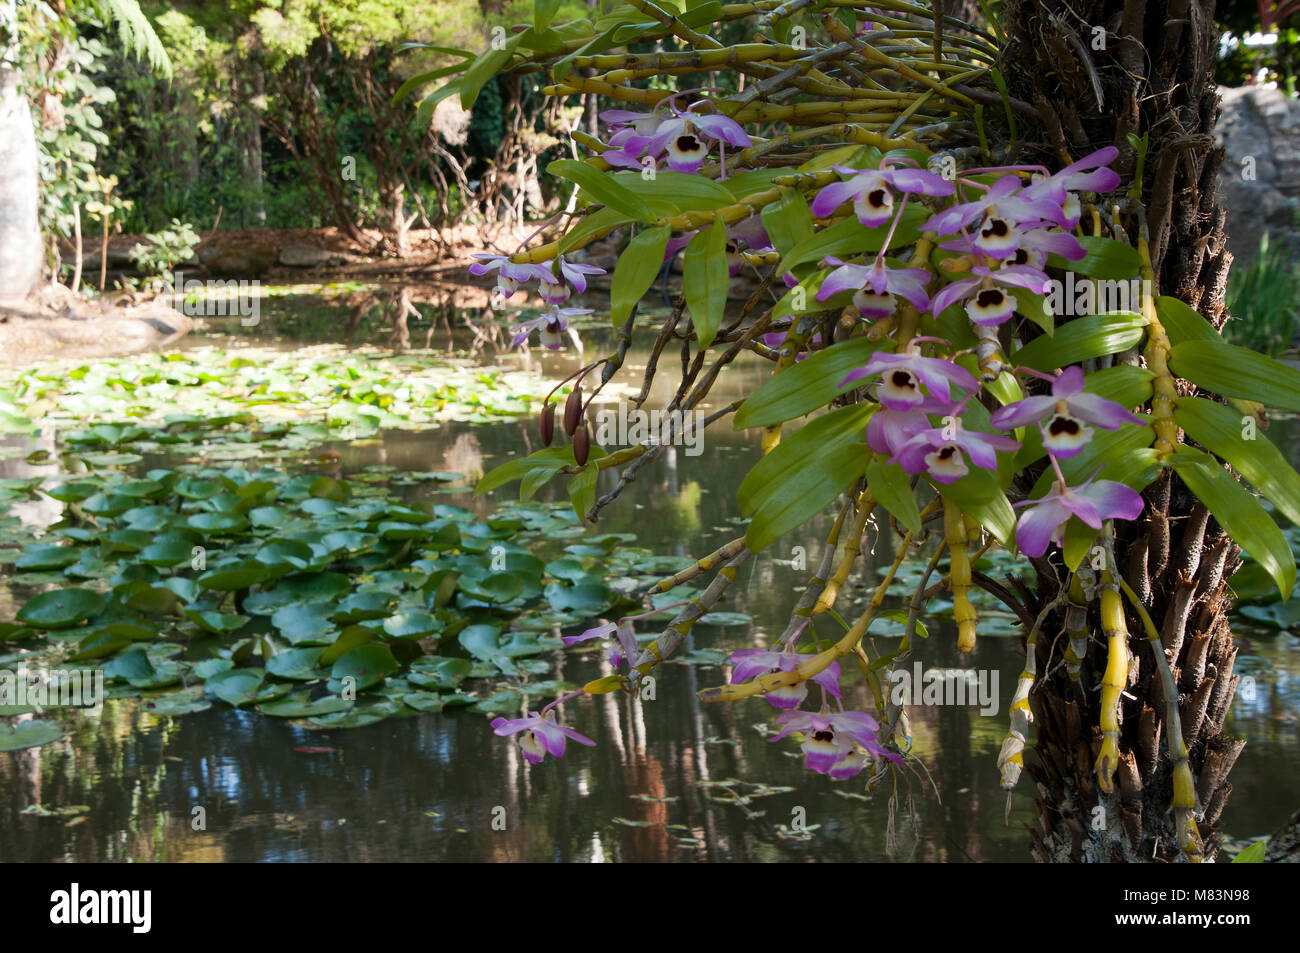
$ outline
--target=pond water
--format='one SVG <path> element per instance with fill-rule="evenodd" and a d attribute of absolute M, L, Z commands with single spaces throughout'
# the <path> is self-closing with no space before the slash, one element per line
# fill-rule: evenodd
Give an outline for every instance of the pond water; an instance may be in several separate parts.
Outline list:
<path fill-rule="evenodd" d="M 928 668 L 970 665 L 999 671 L 999 712 L 985 717 L 975 707 L 917 706 L 910 710 L 914 748 L 925 768 L 891 788 L 866 791 L 865 775 L 839 783 L 803 770 L 796 743 L 768 743 L 775 711 L 759 698 L 728 706 L 701 704 L 694 693 L 725 678 L 704 652 L 767 645 L 780 633 L 805 575 L 791 566 L 799 545 L 810 568 L 820 559 L 830 519 L 821 518 L 802 535 L 748 561 L 719 610 L 751 616 L 752 623 L 697 625 L 685 649 L 706 664 L 667 664 L 660 670 L 654 701 L 637 702 L 617 692 L 567 705 L 567 723 L 597 741 L 595 749 L 572 745 L 563 761 L 528 765 L 511 739 L 495 737 L 484 715 L 452 711 L 383 721 L 365 728 L 315 729 L 223 706 L 175 718 L 153 716 L 136 700 L 110 700 L 98 714 L 58 710 L 67 740 L 0 756 L 0 859 L 7 861 L 440 861 L 769 861 L 1020 861 L 1029 858 L 1026 825 L 1035 821 L 1026 777 L 1006 820 L 995 761 L 1007 725 L 1005 712 L 1022 660 L 1017 637 L 981 636 L 973 661 L 959 662 L 952 627 L 935 619 L 919 654 Z M 654 553 L 702 556 L 742 533 L 733 491 L 760 453 L 756 440 L 724 423 L 709 429 L 703 457 L 671 449 L 604 511 L 595 532 L 629 532 Z M 1255 630 L 1243 638 L 1242 655 L 1254 659 L 1256 691 L 1238 694 L 1228 729 L 1249 739 L 1235 770 L 1224 830 L 1238 842 L 1270 833 L 1294 811 L 1300 772 L 1296 711 L 1300 711 L 1299 638 Z M 456 470 L 474 475 L 536 445 L 535 423 L 530 420 L 479 426 L 451 422 L 423 432 L 389 430 L 362 445 L 336 444 L 338 473 L 346 476 L 378 463 L 404 470 Z M 600 652 L 554 652 L 556 677 L 581 685 L 610 671 Z M 715 410 L 761 383 L 769 369 L 756 359 L 738 363 L 704 409 Z M 853 576 L 847 599 L 865 600 L 893 554 L 887 531 Z M 485 514 L 518 494 L 514 483 L 482 499 L 464 493 L 438 497 Z M 579 366 L 572 353 L 532 355 L 556 380 Z M 845 707 L 871 708 L 861 677 L 845 677 Z M 610 344 L 598 333 L 586 335 L 591 355 Z M 640 371 L 643 346 L 630 355 L 627 371 Z M 560 500 L 560 488 L 547 486 L 538 498 Z M 206 829 L 194 830 L 195 808 L 203 808 Z M 612 488 L 615 473 L 605 472 L 597 492 Z M 823 616 L 822 637 L 833 635 L 836 625 Z M 413 500 L 432 491 L 413 486 Z"/>

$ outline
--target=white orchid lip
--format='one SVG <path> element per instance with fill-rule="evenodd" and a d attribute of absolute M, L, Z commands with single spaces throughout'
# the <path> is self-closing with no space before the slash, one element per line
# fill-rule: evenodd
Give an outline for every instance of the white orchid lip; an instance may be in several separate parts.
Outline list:
<path fill-rule="evenodd" d="M 1081 206 L 1077 194 L 1070 192 L 1062 207 L 1062 214 L 1071 228 L 1078 223 L 1081 216 Z"/>
<path fill-rule="evenodd" d="M 913 373 L 905 368 L 897 367 L 882 374 L 882 381 L 877 392 L 878 399 L 886 406 L 907 409 L 920 404 L 924 399 L 920 389 L 920 382 Z"/>
<path fill-rule="evenodd" d="M 686 167 L 698 168 L 703 162 L 708 150 L 704 142 L 691 132 L 685 132 L 669 141 L 666 148 L 669 165 L 675 169 Z"/>
<path fill-rule="evenodd" d="M 924 456 L 924 460 L 930 473 L 938 479 L 947 478 L 954 480 L 966 475 L 969 470 L 958 447 L 954 444 L 949 443 Z"/>
<path fill-rule="evenodd" d="M 1042 428 L 1044 447 L 1057 456 L 1063 458 L 1073 456 L 1080 452 L 1092 439 L 1093 429 L 1076 418 L 1058 410 Z"/>
<path fill-rule="evenodd" d="M 546 753 L 545 749 L 539 740 L 536 733 L 532 731 L 528 731 L 521 734 L 518 741 L 519 746 L 524 752 L 526 758 L 530 763 L 537 764 L 542 762 Z"/>
<path fill-rule="evenodd" d="M 967 305 L 967 311 L 972 320 L 979 324 L 997 324 L 1007 319 L 1015 311 L 1016 300 L 995 287 L 986 287 L 977 292 Z"/>
<path fill-rule="evenodd" d="M 854 205 L 860 220 L 882 222 L 893 216 L 894 199 L 890 190 L 883 186 L 863 191 L 856 199 Z"/>
<path fill-rule="evenodd" d="M 875 319 L 886 317 L 893 313 L 896 307 L 896 299 L 892 293 L 878 294 L 865 289 L 855 292 L 852 302 L 864 318 Z"/>
<path fill-rule="evenodd" d="M 1003 267 L 1026 266 L 1041 269 L 1044 264 L 1045 257 L 1041 251 L 1030 249 L 1022 246 L 1015 249 L 1005 261 Z"/>
<path fill-rule="evenodd" d="M 1014 252 L 1022 238 L 1006 220 L 995 216 L 989 216 L 980 229 L 979 235 L 972 244 L 983 253 L 996 258 L 1002 258 Z"/>

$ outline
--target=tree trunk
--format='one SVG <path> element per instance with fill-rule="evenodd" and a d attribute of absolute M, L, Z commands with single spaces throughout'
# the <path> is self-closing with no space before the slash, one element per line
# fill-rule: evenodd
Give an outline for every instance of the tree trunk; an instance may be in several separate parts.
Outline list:
<path fill-rule="evenodd" d="M 25 298 L 36 286 L 41 276 L 42 248 L 38 212 L 39 183 L 35 134 L 30 107 L 21 87 L 21 74 L 7 55 L 0 63 L 0 170 L 4 170 L 0 177 L 0 300 Z"/>
<path fill-rule="evenodd" d="M 1113 167 L 1128 179 L 1135 171 L 1136 155 L 1127 135 L 1150 135 L 1141 196 L 1147 209 L 1157 294 L 1176 295 L 1220 328 L 1225 320 L 1224 291 L 1231 257 L 1226 248 L 1223 211 L 1216 202 L 1216 176 L 1223 156 L 1211 137 L 1219 106 L 1212 70 L 1218 37 L 1212 0 L 1014 0 L 1008 8 L 1005 66 L 1013 97 L 1035 107 L 1046 148 L 1034 159 L 1056 164 L 1113 144 L 1121 151 Z M 1042 833 L 1033 832 L 1035 856 L 1048 861 L 1173 861 L 1180 857 L 1172 814 L 1172 760 L 1164 743 L 1164 704 L 1156 668 L 1139 619 L 1128 611 L 1132 666 L 1120 724 L 1121 759 L 1112 796 L 1099 791 L 1093 767 L 1100 745 L 1098 690 L 1107 654 L 1095 610 L 1087 623 L 1092 636 L 1079 683 L 1071 682 L 1059 656 L 1066 639 L 1038 639 L 1038 672 L 1049 672 L 1030 697 L 1037 735 L 1028 770 L 1036 783 Z M 1143 600 L 1161 635 L 1179 692 L 1179 711 L 1197 794 L 1197 821 L 1208 861 L 1217 853 L 1219 818 L 1232 788 L 1225 778 L 1245 743 L 1226 736 L 1222 728 L 1238 683 L 1232 669 L 1236 653 L 1226 614 L 1230 602 L 1225 581 L 1239 563 L 1239 550 L 1171 470 L 1167 470 L 1144 494 L 1147 506 L 1143 520 L 1118 529 L 1115 549 L 1119 571 Z M 1056 594 L 1057 574 L 1041 563 L 1037 588 L 1043 604 Z M 1060 612 L 1043 629 L 1049 636 L 1064 629 Z M 1179 381 L 1180 394 L 1194 392 L 1192 385 Z"/>
<path fill-rule="evenodd" d="M 238 121 L 241 128 L 241 169 L 243 180 L 244 201 L 241 210 L 241 223 L 250 223 L 252 227 L 263 227 L 266 223 L 263 159 L 261 138 L 262 128 L 260 112 L 265 101 L 264 81 L 261 61 L 252 56 L 245 62 L 249 76 L 245 100 L 241 105 Z"/>

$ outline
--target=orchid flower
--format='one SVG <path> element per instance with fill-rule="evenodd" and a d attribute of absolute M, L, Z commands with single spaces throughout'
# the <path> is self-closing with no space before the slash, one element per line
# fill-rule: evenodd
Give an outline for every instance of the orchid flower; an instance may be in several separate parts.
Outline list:
<path fill-rule="evenodd" d="M 500 717 L 493 720 L 491 725 L 496 735 L 505 736 L 521 732 L 526 732 L 518 741 L 526 759 L 533 764 L 539 764 L 548 753 L 557 759 L 564 755 L 567 738 L 587 746 L 595 746 L 596 742 L 576 731 L 560 725 L 550 715 L 531 712 L 528 717 L 510 720 Z"/>
<path fill-rule="evenodd" d="M 905 410 L 886 407 L 875 412 L 867 422 L 866 439 L 869 446 L 874 452 L 895 455 L 915 435 L 931 427 L 927 414 L 947 414 L 951 408 L 950 402 L 928 397 L 915 408 Z"/>
<path fill-rule="evenodd" d="M 664 121 L 647 143 L 646 154 L 656 158 L 665 151 L 669 168 L 679 172 L 696 172 L 701 168 L 708 153 L 708 140 L 718 141 L 740 148 L 752 145 L 752 141 L 740 124 L 728 117 L 717 114 L 698 114 L 688 110 L 676 114 L 675 118 Z"/>
<path fill-rule="evenodd" d="M 952 418 L 952 426 L 930 427 L 916 432 L 895 453 L 890 462 L 898 461 L 907 473 L 928 472 L 933 479 L 948 485 L 970 472 L 963 458 L 963 451 L 975 466 L 991 471 L 997 471 L 997 451 L 1014 451 L 1020 447 L 1020 443 L 1002 435 L 989 434 L 962 427 L 959 420 Z"/>
<path fill-rule="evenodd" d="M 681 112 L 670 104 L 673 114 L 671 118 L 662 117 L 657 111 L 649 115 L 621 110 L 612 110 L 601 114 L 601 118 L 621 127 L 610 139 L 610 147 L 601 156 L 614 167 L 641 168 L 643 157 L 657 158 L 666 151 L 668 166 L 676 172 L 696 172 L 702 166 L 709 149 L 708 141 L 718 141 L 738 147 L 748 147 L 753 143 L 740 124 L 728 117 L 718 114 L 699 114 L 690 109 Z"/>
<path fill-rule="evenodd" d="M 738 254 L 742 249 L 758 252 L 773 251 L 773 244 L 758 216 L 755 215 L 726 226 L 727 241 L 726 248 L 730 276 L 734 277 L 742 267 L 743 261 Z M 666 263 L 671 260 L 694 239 L 698 229 L 672 236 L 666 244 L 663 261 Z M 798 284 L 797 278 L 792 285 L 787 279 L 787 284 L 790 288 Z"/>
<path fill-rule="evenodd" d="M 657 110 L 650 113 L 643 113 L 626 110 L 608 110 L 600 113 L 600 119 L 615 128 L 614 134 L 610 137 L 609 146 L 600 156 L 614 167 L 641 169 L 640 157 L 646 144 L 666 119 Z"/>
<path fill-rule="evenodd" d="M 1028 265 L 1040 269 L 1045 262 L 1047 254 L 1056 254 L 1065 259 L 1076 260 L 1083 258 L 1087 253 L 1075 238 L 1048 222 L 1024 223 L 1009 227 L 1000 218 L 985 225 L 974 238 L 964 234 L 940 246 L 943 250 L 969 254 L 981 254 L 1004 261 L 1004 265 Z"/>
<path fill-rule="evenodd" d="M 611 652 L 609 657 L 611 664 L 616 670 L 620 668 L 624 660 L 635 660 L 639 648 L 634 628 L 630 620 L 624 619 L 585 630 L 579 635 L 562 637 L 562 642 L 568 646 L 598 638 L 603 638 L 613 635 L 617 636 L 618 647 Z"/>
<path fill-rule="evenodd" d="M 568 318 L 592 313 L 592 309 L 564 308 L 552 305 L 549 309 L 533 319 L 523 322 L 514 328 L 515 333 L 511 345 L 516 346 L 526 341 L 533 329 L 540 329 L 541 344 L 551 350 L 558 350 L 563 344 L 563 333 L 568 327 Z"/>
<path fill-rule="evenodd" d="M 1050 190 L 1033 194 L 1015 194 L 1021 187 L 1021 180 L 1012 174 L 995 181 L 980 199 L 955 205 L 938 213 L 921 226 L 922 231 L 935 230 L 940 236 L 960 232 L 977 220 L 983 220 L 983 228 L 987 228 L 999 221 L 1007 228 L 1024 222 L 1046 220 L 1065 226 L 1066 222 L 1061 206 Z"/>
<path fill-rule="evenodd" d="M 805 737 L 801 747 L 805 755 L 804 765 L 806 769 L 829 775 L 836 779 L 854 776 L 867 765 L 856 749 L 860 748 L 876 759 L 887 758 L 901 765 L 901 758 L 886 749 L 874 737 L 879 724 L 870 714 L 860 711 L 846 711 L 830 714 L 801 711 L 788 711 L 777 717 L 777 722 L 783 726 L 781 731 L 768 741 L 775 742 L 796 731 L 802 732 Z"/>
<path fill-rule="evenodd" d="M 1071 229 L 1078 223 L 1081 212 L 1076 192 L 1107 193 L 1118 187 L 1121 181 L 1120 176 L 1112 170 L 1106 167 L 1118 157 L 1118 149 L 1112 145 L 1096 151 L 1064 168 L 1049 177 L 1035 176 L 1033 181 L 1021 193 L 1022 198 L 1033 201 L 1045 196 L 1062 208 L 1062 219 L 1053 219 L 1066 228 Z"/>
<path fill-rule="evenodd" d="M 818 194 L 810 206 L 813 215 L 822 218 L 827 217 L 846 201 L 852 200 L 857 217 L 864 226 L 879 226 L 890 220 L 894 211 L 894 191 L 935 196 L 953 195 L 955 188 L 953 183 L 931 172 L 913 168 L 888 169 L 887 160 L 877 169 L 860 170 L 838 165 L 831 167 L 836 171 L 850 178 L 826 186 Z"/>
<path fill-rule="evenodd" d="M 1052 384 L 1052 394 L 1031 397 L 1005 405 L 991 415 L 991 424 L 1002 429 L 1013 429 L 1032 423 L 1040 423 L 1045 448 L 1060 459 L 1078 455 L 1091 440 L 1093 432 L 1089 424 L 1111 431 L 1116 430 L 1124 423 L 1144 424 L 1144 420 L 1136 416 L 1117 403 L 1097 395 L 1084 393 L 1085 376 L 1081 368 L 1073 365 L 1060 374 Z"/>
<path fill-rule="evenodd" d="M 843 291 L 852 290 L 860 293 L 862 297 L 855 295 L 854 302 L 866 317 L 884 317 L 894 310 L 894 294 L 901 295 L 922 312 L 930 310 L 930 299 L 924 287 L 932 276 L 924 269 L 888 268 L 882 256 L 878 256 L 871 266 L 847 263 L 833 256 L 826 256 L 824 264 L 838 266 L 823 282 L 816 296 L 817 300 L 824 301 Z"/>
<path fill-rule="evenodd" d="M 1046 293 L 1050 287 L 1049 279 L 1041 270 L 1024 265 L 1015 265 L 992 269 L 977 264 L 971 268 L 972 276 L 951 282 L 934 295 L 931 305 L 934 314 L 938 316 L 952 304 L 969 299 L 966 309 L 971 321 L 982 326 L 995 326 L 1002 323 L 1015 312 L 1016 299 L 996 286 L 1025 288 L 1040 294 Z"/>
<path fill-rule="evenodd" d="M 545 284 L 555 284 L 559 282 L 549 266 L 537 264 L 519 264 L 511 262 L 508 256 L 484 254 L 474 254 L 479 261 L 469 266 L 470 273 L 477 276 L 482 276 L 493 270 L 498 272 L 498 289 L 504 298 L 509 298 L 517 291 L 521 283 L 536 279 Z"/>
<path fill-rule="evenodd" d="M 1071 516 L 1078 516 L 1089 528 L 1101 530 L 1103 520 L 1115 518 L 1127 520 L 1136 519 L 1143 511 L 1144 501 L 1138 493 L 1122 483 L 1102 480 L 1094 482 L 1095 476 L 1077 488 L 1068 488 L 1061 478 L 1043 498 L 1014 504 L 1019 507 L 1030 507 L 1019 519 L 1016 529 L 1016 544 L 1023 553 L 1032 557 L 1040 557 L 1045 553 L 1050 542 L 1062 543 L 1064 528 Z"/>
<path fill-rule="evenodd" d="M 764 344 L 772 349 L 780 349 L 786 341 L 790 333 L 789 329 L 781 331 L 764 333 L 761 337 Z M 816 350 L 816 346 L 821 344 L 822 338 L 821 331 L 817 330 L 808 341 L 807 347 L 812 347 Z M 808 350 L 801 350 L 796 355 L 795 359 L 798 363 L 807 357 Z"/>
<path fill-rule="evenodd" d="M 967 370 L 947 359 L 922 357 L 914 345 L 901 353 L 876 352 L 865 365 L 850 372 L 840 383 L 841 387 L 858 380 L 878 373 L 883 376 L 876 397 L 883 406 L 899 410 L 907 410 L 920 406 L 925 400 L 920 386 L 924 384 L 930 395 L 945 402 L 950 400 L 950 384 L 971 391 L 978 389 L 978 382 Z"/>
<path fill-rule="evenodd" d="M 734 667 L 730 683 L 737 684 L 748 681 L 757 676 L 778 671 L 786 672 L 794 670 L 806 657 L 787 651 L 778 651 L 758 649 L 746 649 L 733 652 L 730 657 Z M 806 698 L 808 691 L 808 681 L 802 681 L 794 685 L 767 692 L 764 696 L 773 707 L 792 710 Z M 841 697 L 838 685 L 840 670 L 838 663 L 832 662 L 828 667 L 810 679 L 837 698 Z"/>

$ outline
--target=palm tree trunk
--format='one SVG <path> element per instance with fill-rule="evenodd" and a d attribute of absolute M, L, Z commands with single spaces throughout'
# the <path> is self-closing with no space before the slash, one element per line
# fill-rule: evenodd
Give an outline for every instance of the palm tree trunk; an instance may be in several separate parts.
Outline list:
<path fill-rule="evenodd" d="M 1034 108 L 1045 147 L 1039 161 L 1081 156 L 1109 144 L 1121 150 L 1114 168 L 1127 177 L 1135 172 L 1136 152 L 1128 137 L 1150 135 L 1141 196 L 1148 212 L 1157 293 L 1178 296 L 1219 328 L 1225 320 L 1224 291 L 1231 257 L 1226 248 L 1223 211 L 1216 202 L 1216 179 L 1223 155 L 1211 139 L 1219 104 L 1212 73 L 1217 42 L 1213 0 L 1016 0 L 1008 6 L 1006 66 L 1012 96 Z M 1033 830 L 1034 854 L 1043 861 L 1171 861 L 1180 857 L 1172 814 L 1172 761 L 1165 747 L 1164 704 L 1159 678 L 1139 620 L 1129 611 L 1130 677 L 1122 703 L 1119 767 L 1114 794 L 1103 795 L 1092 770 L 1100 746 L 1098 686 L 1105 666 L 1106 648 L 1095 611 L 1087 619 L 1092 640 L 1079 683 L 1072 683 L 1059 657 L 1065 638 L 1038 640 L 1038 672 L 1051 672 L 1030 700 L 1038 735 L 1028 769 L 1037 786 L 1041 832 Z M 1236 653 L 1226 614 L 1230 603 L 1225 580 L 1239 563 L 1239 550 L 1171 470 L 1145 491 L 1146 516 L 1115 541 L 1119 571 L 1141 597 L 1157 626 L 1179 690 L 1179 712 L 1197 792 L 1197 819 L 1208 861 L 1217 853 L 1220 817 L 1231 790 L 1226 776 L 1244 745 L 1222 731 L 1238 682 L 1232 671 Z M 1049 565 L 1039 564 L 1039 596 L 1044 603 L 1056 594 L 1057 578 Z M 1063 613 L 1047 624 L 1047 634 L 1063 631 Z M 1192 393 L 1193 386 L 1179 381 L 1180 393 Z"/>

